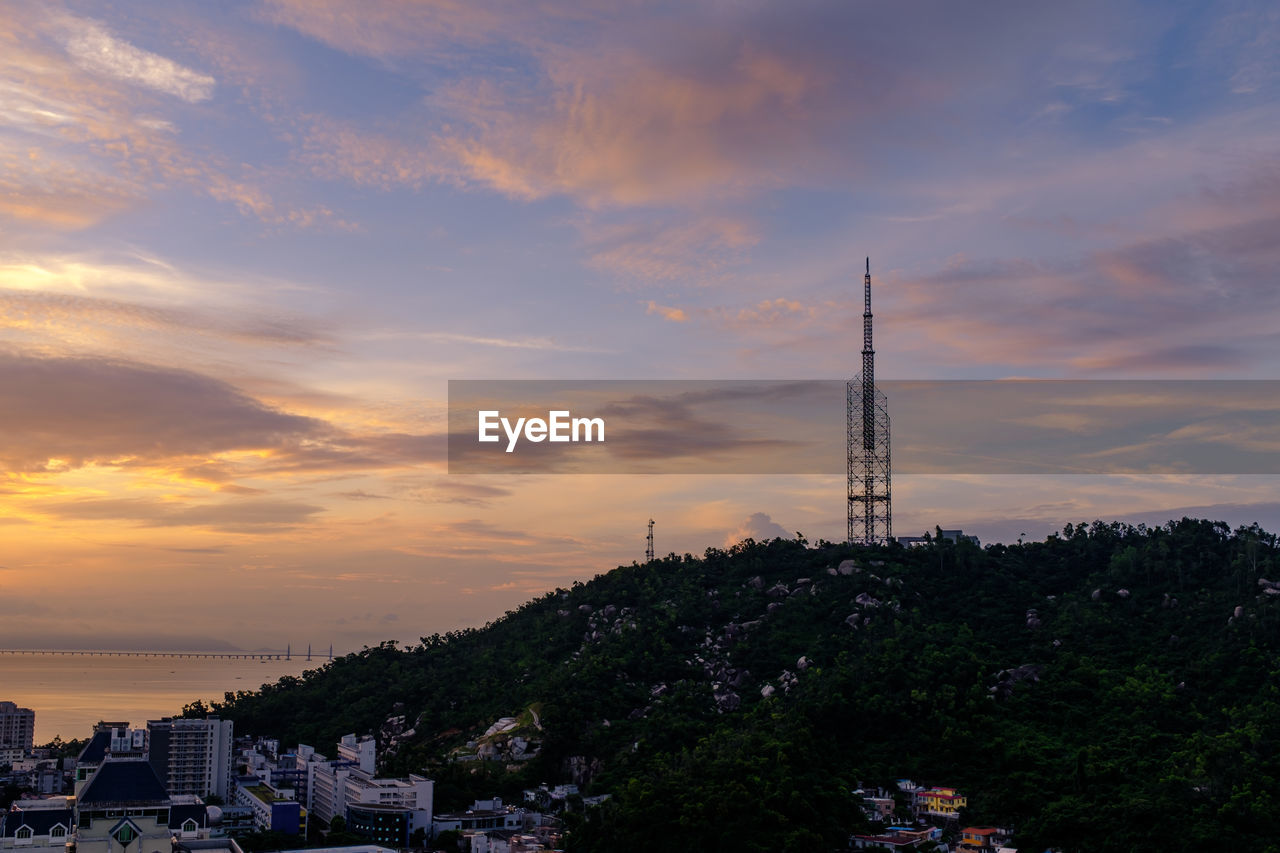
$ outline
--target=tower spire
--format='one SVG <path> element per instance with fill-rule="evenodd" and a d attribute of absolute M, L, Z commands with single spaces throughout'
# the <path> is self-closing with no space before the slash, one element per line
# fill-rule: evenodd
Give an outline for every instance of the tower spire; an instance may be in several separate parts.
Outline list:
<path fill-rule="evenodd" d="M 859 376 L 847 383 L 847 410 L 848 538 L 851 543 L 870 544 L 887 543 L 891 538 L 889 422 L 886 399 L 875 385 L 875 354 L 873 344 L 873 318 L 871 304 L 871 274 L 867 255 L 864 279 L 864 299 L 862 369 Z"/>

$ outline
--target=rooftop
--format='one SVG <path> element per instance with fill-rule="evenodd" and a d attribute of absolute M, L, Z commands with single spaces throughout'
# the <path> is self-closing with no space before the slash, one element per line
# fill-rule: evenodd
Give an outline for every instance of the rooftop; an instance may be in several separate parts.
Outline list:
<path fill-rule="evenodd" d="M 139 803 L 166 802 L 169 798 L 166 790 L 149 762 L 141 759 L 113 759 L 103 762 L 79 794 L 78 801 L 79 806 L 112 803 Z"/>

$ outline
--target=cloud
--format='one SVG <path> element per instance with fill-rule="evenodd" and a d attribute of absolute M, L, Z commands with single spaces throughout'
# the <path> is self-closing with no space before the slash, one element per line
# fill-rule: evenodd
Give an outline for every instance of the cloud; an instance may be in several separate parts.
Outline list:
<path fill-rule="evenodd" d="M 193 455 L 209 455 L 237 449 L 263 449 L 325 434 L 329 427 L 319 420 L 283 413 L 266 407 L 226 383 L 191 372 L 120 361 L 105 361 L 75 358 L 43 358 L 0 352 L 0 411 L 5 412 L 0 457 L 11 470 L 45 470 L 139 459 L 165 459 Z"/>
<path fill-rule="evenodd" d="M 759 542 L 771 540 L 777 538 L 789 538 L 793 535 L 771 519 L 769 514 L 762 512 L 755 512 L 747 518 L 734 530 L 725 537 L 725 547 L 729 547 L 749 538 Z"/>
<path fill-rule="evenodd" d="M 0 216 L 63 230 L 79 230 L 92 225 L 114 214 L 134 206 L 141 200 L 138 190 L 127 182 L 68 160 L 50 160 L 37 149 L 25 151 L 7 150 L 0 143 Z"/>
<path fill-rule="evenodd" d="M 194 103 L 211 99 L 216 83 L 214 78 L 187 68 L 163 56 L 142 50 L 115 36 L 102 24 L 91 20 L 68 17 L 64 24 L 70 31 L 65 44 L 67 52 L 81 67 L 90 72 L 107 75 Z"/>
<path fill-rule="evenodd" d="M 456 50 L 460 44 L 473 45 L 484 41 L 501 28 L 522 26 L 537 16 L 519 6 L 500 9 L 490 4 L 439 0 L 408 2 L 401 0 L 366 0 L 354 6 L 341 0 L 265 0 L 265 16 L 275 23 L 291 27 L 340 50 L 379 57 L 420 54 L 424 48 L 447 51 Z"/>
<path fill-rule="evenodd" d="M 831 76 L 808 60 L 753 46 L 722 58 L 724 65 L 714 72 L 692 66 L 654 64 L 651 58 L 625 51 L 605 59 L 582 54 L 560 55 L 546 67 L 549 96 L 534 102 L 512 98 L 503 111 L 464 115 L 475 130 L 448 138 L 446 149 L 454 155 L 467 178 L 515 198 L 529 199 L 555 195 L 570 195 L 589 207 L 684 203 L 702 198 L 738 197 L 748 190 L 778 186 L 805 173 L 814 160 L 828 160 L 814 144 L 813 125 L 823 123 L 822 103 Z M 788 164 L 776 155 L 787 148 L 811 153 Z"/>
<path fill-rule="evenodd" d="M 85 521 L 129 521 L 152 527 L 200 527 L 232 532 L 260 532 L 263 528 L 288 529 L 308 522 L 312 516 L 323 511 L 324 507 L 291 501 L 257 500 L 188 505 L 180 502 L 139 498 L 104 498 L 37 502 L 31 505 L 31 510 L 61 519 Z"/>
<path fill-rule="evenodd" d="M 656 314 L 660 316 L 665 320 L 673 322 L 682 323 L 687 322 L 689 317 L 685 310 L 677 307 L 659 305 L 650 299 L 646 312 L 651 315 Z"/>
<path fill-rule="evenodd" d="M 695 215 L 673 224 L 671 216 L 657 221 L 601 222 L 597 219 L 580 223 L 588 265 L 624 279 L 642 283 L 657 282 L 679 282 L 687 284 L 703 284 L 724 280 L 731 271 L 749 260 L 748 251 L 759 239 L 757 227 L 740 217 Z"/>
<path fill-rule="evenodd" d="M 440 332 L 408 333 L 414 337 L 447 343 L 457 343 L 508 349 L 520 349 L 571 352 L 585 351 L 583 348 L 560 343 L 547 337 L 527 337 L 513 338 Z"/>
<path fill-rule="evenodd" d="M 358 432 L 341 429 L 326 421 L 274 409 L 223 381 L 190 371 L 116 360 L 28 356 L 0 351 L 0 410 L 6 413 L 0 428 L 0 461 L 9 471 L 57 473 L 92 465 L 132 469 L 150 468 L 181 479 L 216 486 L 227 492 L 253 493 L 228 481 L 244 476 L 275 477 L 349 473 L 443 463 L 446 436 L 365 429 Z"/>
<path fill-rule="evenodd" d="M 382 1 L 355 6 L 276 0 L 268 6 L 268 17 L 343 51 L 376 57 L 400 71 L 429 50 L 433 63 L 450 71 L 432 87 L 428 101 L 375 132 L 315 115 L 306 133 L 305 154 L 317 172 L 379 186 L 420 186 L 427 180 L 482 186 L 523 201 L 566 195 L 589 209 L 628 208 L 729 200 L 798 184 L 818 187 L 855 174 L 877 146 L 874 136 L 853 134 L 854 122 L 889 119 L 945 97 L 956 85 L 954 68 L 938 69 L 938 43 L 917 44 L 915 21 L 878 12 L 813 3 L 789 8 L 785 16 L 756 6 L 714 10 L 685 7 L 678 28 L 641 6 L 567 3 L 549 15 L 544 8 L 504 4 Z M 851 52 L 836 34 L 863 29 L 905 41 L 908 57 L 898 47 Z M 997 31 L 1029 25 L 1015 14 L 1013 26 L 997 15 L 986 30 L 969 22 L 987 40 Z"/>
<path fill-rule="evenodd" d="M 299 206 L 275 199 L 265 187 L 267 170 L 255 169 L 238 157 L 185 141 L 179 131 L 191 115 L 182 106 L 211 99 L 215 84 L 213 77 L 136 47 L 109 31 L 103 23 L 48 10 L 44 4 L 18 2 L 6 7 L 6 26 L 0 33 L 0 215 L 39 227 L 82 229 L 176 186 L 235 205 L 240 212 L 274 227 L 356 229 L 324 205 Z"/>
<path fill-rule="evenodd" d="M 275 318 L 268 316 L 249 316 L 234 309 L 206 310 L 158 305 L 46 291 L 12 290 L 0 286 L 0 327 L 29 328 L 37 326 L 63 334 L 76 327 L 118 326 L 155 331 L 204 334 L 246 343 L 280 345 L 331 345 L 332 339 L 309 322 L 293 318 Z M 64 264 L 45 268 L 50 283 L 66 284 L 75 273 Z M 10 283 L 13 266 L 0 261 L 0 285 Z M 35 272 L 29 263 L 14 278 Z"/>
<path fill-rule="evenodd" d="M 427 488 L 415 490 L 411 493 L 414 498 L 429 503 L 457 504 L 477 506 L 489 506 L 493 500 L 513 496 L 513 491 L 508 488 L 470 481 L 471 479 L 446 478 L 438 480 Z"/>
<path fill-rule="evenodd" d="M 801 329 L 822 318 L 835 321 L 838 316 L 848 310 L 849 304 L 839 305 L 832 303 L 820 305 L 807 305 L 797 300 L 780 297 L 762 300 L 753 305 L 735 309 L 712 309 L 708 312 L 714 323 L 728 329 L 757 331 L 789 329 Z"/>

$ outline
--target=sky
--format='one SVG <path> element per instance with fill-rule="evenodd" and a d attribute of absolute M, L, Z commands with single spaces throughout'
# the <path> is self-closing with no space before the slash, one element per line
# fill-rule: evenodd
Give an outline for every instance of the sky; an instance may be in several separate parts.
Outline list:
<path fill-rule="evenodd" d="M 449 475 L 445 452 L 449 379 L 844 379 L 859 370 L 863 258 L 875 277 L 877 372 L 884 379 L 1272 379 L 1280 356 L 1280 9 L 1268 2 L 659 2 L 428 0 L 307 0 L 83 2 L 0 0 L 0 500 L 0 642 L 7 646 L 361 646 L 484 624 L 531 597 L 642 558 L 647 520 L 655 518 L 658 553 L 697 553 L 750 537 L 844 538 L 844 475 Z M 1189 513 L 1280 530 L 1280 480 L 1259 474 L 1001 475 L 976 473 L 894 479 L 894 532 L 912 535 L 942 524 L 1006 543 L 1098 517 L 1153 524 Z"/>

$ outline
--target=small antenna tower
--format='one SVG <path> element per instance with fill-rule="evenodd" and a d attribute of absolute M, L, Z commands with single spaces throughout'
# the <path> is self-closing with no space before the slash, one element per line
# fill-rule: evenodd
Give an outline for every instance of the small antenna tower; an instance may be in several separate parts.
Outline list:
<path fill-rule="evenodd" d="M 875 384 L 872 336 L 871 281 L 868 256 L 864 281 L 865 305 L 863 320 L 864 341 L 861 374 L 847 383 L 848 542 L 858 544 L 888 544 L 891 540 L 890 439 L 887 400 Z"/>
<path fill-rule="evenodd" d="M 654 546 L 654 536 L 653 532 L 655 521 L 651 518 L 648 523 L 648 533 L 646 539 L 646 563 L 651 562 L 655 559 Z"/>

